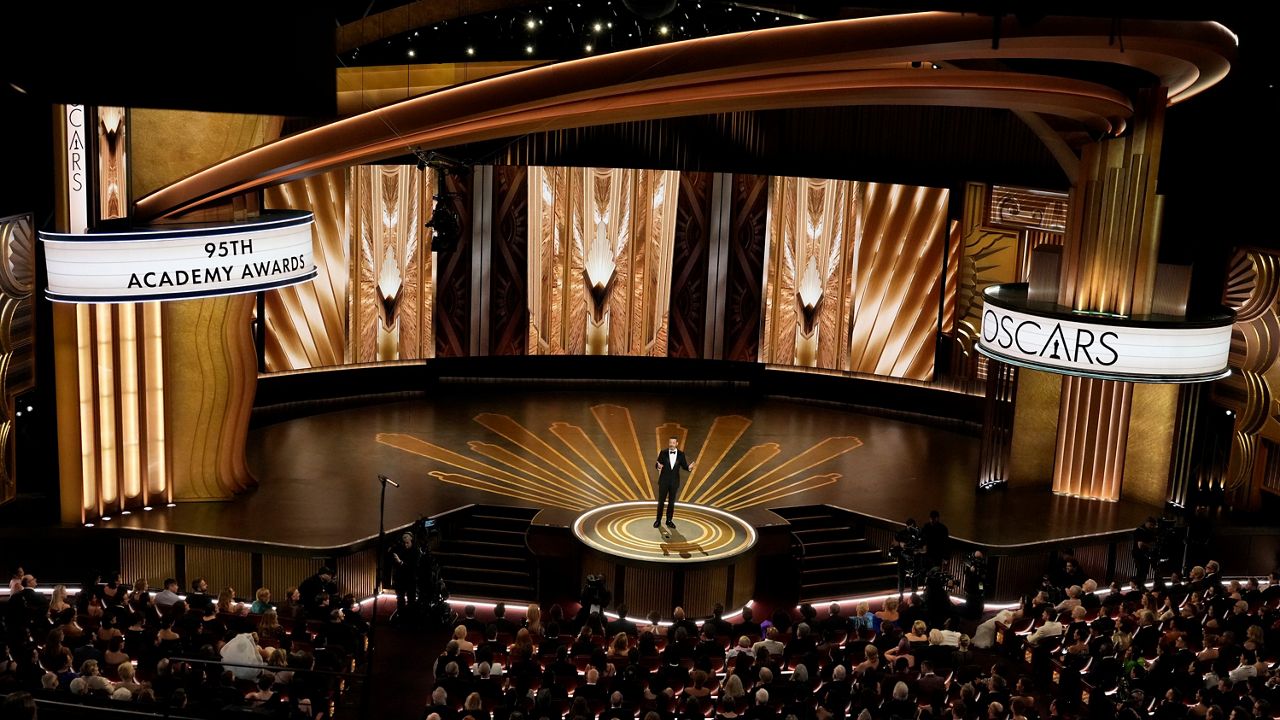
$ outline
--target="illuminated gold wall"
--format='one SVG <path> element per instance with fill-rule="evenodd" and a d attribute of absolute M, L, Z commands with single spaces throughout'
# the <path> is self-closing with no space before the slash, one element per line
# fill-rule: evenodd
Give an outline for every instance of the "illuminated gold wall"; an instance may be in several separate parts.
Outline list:
<path fill-rule="evenodd" d="M 15 405 L 17 396 L 32 387 L 35 381 L 33 289 L 35 265 L 35 234 L 32 214 L 0 218 L 0 503 L 13 499 L 16 493 L 16 451 L 13 424 L 22 408 Z"/>
<path fill-rule="evenodd" d="M 927 380 L 933 376 L 946 236 L 945 229 L 948 192 L 944 189 L 809 178 L 777 177 L 771 178 L 764 280 L 764 326 L 760 349 L 761 362 Z"/>
<path fill-rule="evenodd" d="M 528 254 L 529 331 L 528 354 L 666 355 L 672 255 L 678 193 L 678 172 L 628 169 L 529 167 L 528 181 L 530 250 Z"/>

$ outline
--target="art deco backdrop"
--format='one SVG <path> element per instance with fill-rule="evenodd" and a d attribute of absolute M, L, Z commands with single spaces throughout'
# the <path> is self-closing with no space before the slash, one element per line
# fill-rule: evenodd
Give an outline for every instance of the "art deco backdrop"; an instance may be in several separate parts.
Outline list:
<path fill-rule="evenodd" d="M 927 380 L 933 377 L 935 336 L 938 330 L 947 197 L 946 189 L 808 178 L 774 177 L 770 186 L 764 282 L 764 324 L 759 355 L 761 362 Z"/>
<path fill-rule="evenodd" d="M 529 291 L 529 354 L 667 355 L 667 327 L 678 192 L 678 172 L 626 169 L 530 167 L 528 179 L 529 219 L 528 285 Z"/>

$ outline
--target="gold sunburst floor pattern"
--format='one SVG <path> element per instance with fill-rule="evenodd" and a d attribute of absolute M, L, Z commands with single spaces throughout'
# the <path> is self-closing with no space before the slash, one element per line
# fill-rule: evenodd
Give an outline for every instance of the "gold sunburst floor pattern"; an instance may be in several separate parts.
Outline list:
<path fill-rule="evenodd" d="M 587 546 L 611 556 L 651 562 L 688 562 L 725 560 L 737 556 L 754 546 L 758 535 L 753 527 L 731 513 L 711 507 L 677 502 L 674 517 L 675 528 L 653 527 L 656 505 L 651 501 L 631 501 L 605 505 L 584 512 L 573 522 L 573 533 Z"/>
<path fill-rule="evenodd" d="M 476 423 L 504 439 L 504 445 L 474 439 L 466 444 L 472 454 L 463 454 L 409 433 L 377 433 L 377 442 L 453 468 L 429 470 L 429 475 L 442 482 L 577 512 L 607 503 L 643 500 L 654 497 L 651 461 L 673 436 L 685 447 L 689 429 L 671 420 L 653 427 L 651 448 L 647 452 L 628 406 L 604 403 L 589 408 L 604 442 L 592 437 L 586 428 L 563 421 L 552 422 L 545 433 L 538 433 L 505 414 L 485 412 L 474 417 Z M 820 466 L 863 445 L 857 436 L 826 436 L 794 456 L 779 458 L 783 448 L 774 442 L 739 447 L 753 420 L 739 415 L 716 416 L 696 452 L 689 452 L 696 468 L 682 484 L 679 501 L 733 511 L 777 501 L 790 495 L 837 483 L 842 475 L 831 472 L 813 472 Z"/>

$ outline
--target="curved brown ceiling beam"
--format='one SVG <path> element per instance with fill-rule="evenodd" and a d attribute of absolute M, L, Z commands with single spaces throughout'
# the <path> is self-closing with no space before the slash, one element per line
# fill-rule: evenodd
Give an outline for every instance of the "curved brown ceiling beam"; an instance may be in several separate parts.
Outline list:
<path fill-rule="evenodd" d="M 784 107 L 785 85 L 825 77 L 834 92 L 855 87 L 840 71 L 868 70 L 918 60 L 941 61 L 980 58 L 1033 58 L 1121 63 L 1154 73 L 1176 98 L 1196 93 L 1226 74 L 1235 38 L 1217 23 L 1131 22 L 1125 25 L 1124 51 L 1108 43 L 1109 21 L 1052 17 L 1026 30 L 1007 20 L 999 51 L 991 49 L 990 19 L 942 13 L 922 13 L 786 27 L 691 40 L 537 67 L 420 96 L 285 138 L 215 165 L 137 201 L 135 216 L 144 220 L 189 210 L 196 204 L 348 162 L 364 162 L 402 153 L 410 144 L 431 147 L 547 129 L 583 124 L 647 119 L 702 112 L 699 107 L 750 109 L 749 96 L 760 102 L 760 83 L 779 85 L 767 107 Z M 904 94 L 920 90 L 916 76 L 946 75 L 946 80 L 923 81 L 946 84 L 968 77 L 933 95 L 917 94 L 912 104 L 977 102 L 981 106 L 1044 112 L 1078 118 L 1091 114 L 1090 127 L 1127 116 L 1090 106 L 1103 98 L 1115 104 L 1118 94 L 1098 86 L 1064 79 L 1026 76 L 1015 73 L 960 74 L 955 71 L 897 72 L 897 95 L 880 79 L 859 93 L 861 105 L 892 99 L 906 104 Z M 1019 96 L 996 101 L 990 95 L 1009 95 L 1020 83 L 1040 86 L 1022 88 Z M 699 103 L 700 95 L 714 94 L 718 103 Z M 723 88 L 736 87 L 745 97 L 735 99 Z M 809 84 L 810 94 L 820 91 L 822 84 Z M 792 102 L 811 104 L 792 92 Z M 595 103 L 588 113 L 576 103 Z M 616 112 L 624 104 L 630 106 L 629 115 Z M 644 96 L 648 104 L 624 101 Z"/>
<path fill-rule="evenodd" d="M 362 124 L 336 123 L 249 151 L 169 186 L 139 201 L 137 216 L 150 218 L 149 208 L 169 207 L 167 214 L 177 214 L 202 203 L 349 164 L 369 162 L 404 154 L 408 148 L 430 149 L 542 131 L 643 119 L 655 119 L 741 110 L 868 105 L 918 105 L 997 108 L 1067 117 L 1101 136 L 1118 130 L 1134 110 L 1126 98 L 1112 88 L 1064 78 L 975 71 L 924 72 L 909 70 L 875 70 L 784 75 L 653 89 L 563 101 L 536 103 L 449 122 L 413 123 L 413 118 L 392 115 L 373 132 Z M 410 126 L 423 128 L 412 132 L 398 130 Z"/>

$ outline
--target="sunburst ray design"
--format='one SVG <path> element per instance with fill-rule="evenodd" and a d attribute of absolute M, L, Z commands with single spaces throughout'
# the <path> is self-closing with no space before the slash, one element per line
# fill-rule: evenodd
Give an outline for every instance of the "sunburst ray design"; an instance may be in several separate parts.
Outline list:
<path fill-rule="evenodd" d="M 435 469 L 427 473 L 439 481 L 557 508 L 580 511 L 607 503 L 653 499 L 654 489 L 651 467 L 628 407 L 606 404 L 590 408 L 604 442 L 598 442 L 582 427 L 562 421 L 549 425 L 550 442 L 509 416 L 485 412 L 473 418 L 478 424 L 502 438 L 505 444 L 476 440 L 466 443 L 474 458 L 405 433 L 378 433 L 377 442 L 449 466 L 451 470 Z M 736 511 L 835 483 L 843 476 L 837 473 L 806 474 L 813 469 L 861 446 L 862 441 L 852 436 L 826 437 L 804 450 L 769 466 L 783 451 L 777 442 L 747 447 L 724 471 L 720 470 L 752 424 L 749 418 L 734 415 L 715 418 L 697 453 L 695 470 L 682 486 L 680 500 Z M 674 421 L 654 426 L 655 454 L 665 447 L 667 438 L 674 436 L 684 445 L 690 430 Z"/>

